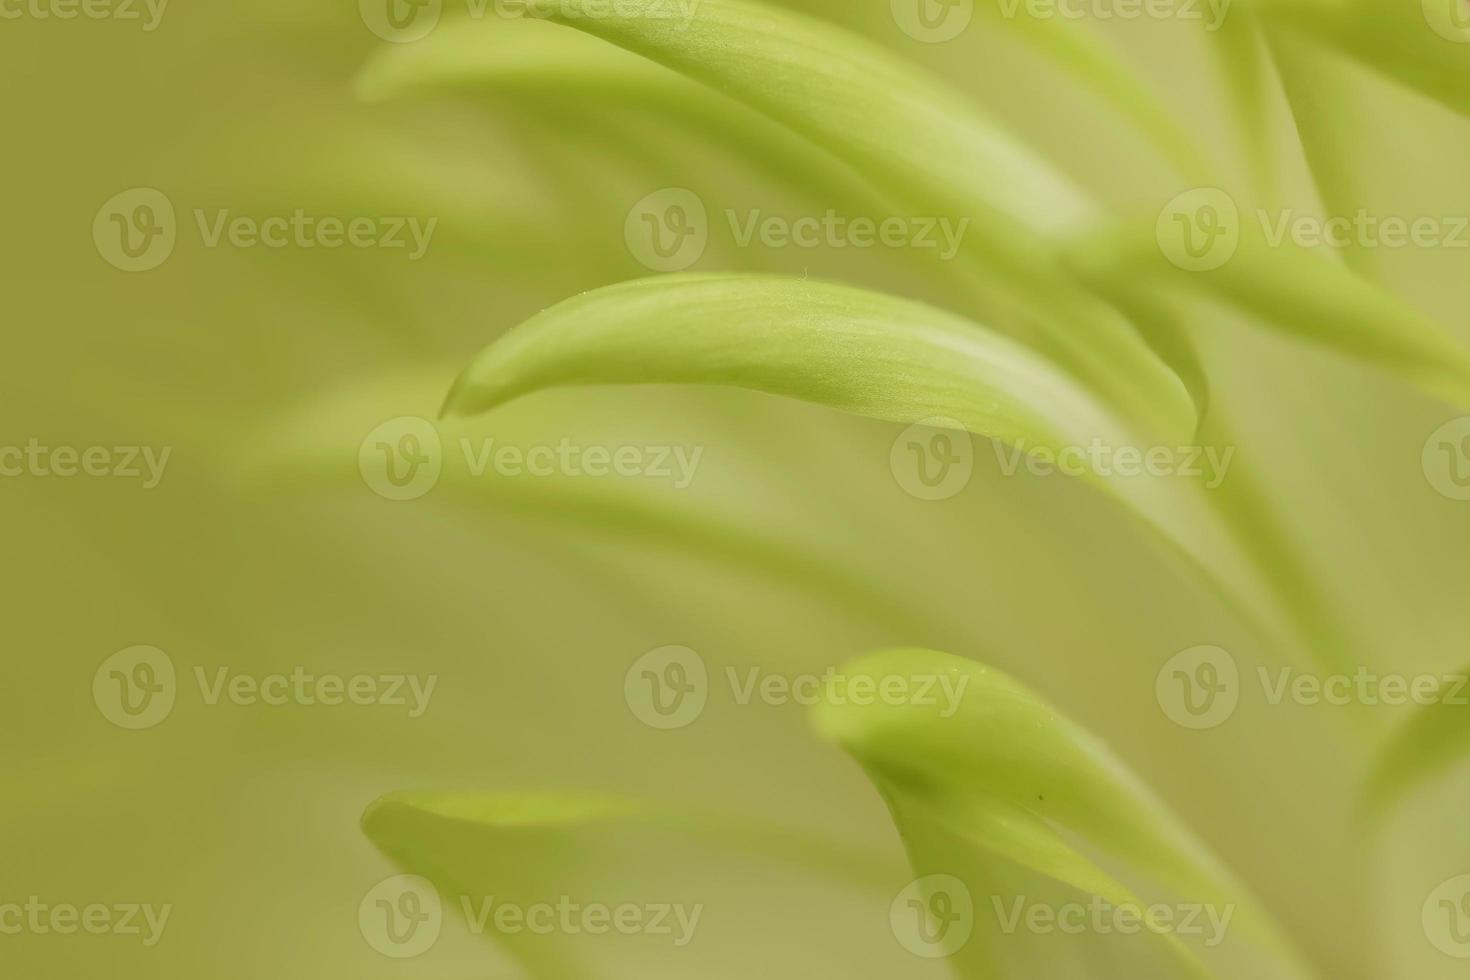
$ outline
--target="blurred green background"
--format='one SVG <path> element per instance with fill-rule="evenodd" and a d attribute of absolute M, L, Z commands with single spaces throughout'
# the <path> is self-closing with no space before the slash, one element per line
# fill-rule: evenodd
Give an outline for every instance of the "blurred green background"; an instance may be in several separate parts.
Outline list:
<path fill-rule="evenodd" d="M 1464 773 L 1407 806 L 1380 841 L 1366 839 L 1353 815 L 1373 746 L 1404 714 L 1380 708 L 1362 735 L 1336 709 L 1246 700 L 1227 725 L 1197 733 L 1173 725 L 1155 700 L 1155 673 L 1175 652 L 1204 643 L 1226 647 L 1249 672 L 1268 657 L 1193 575 L 1122 510 L 1074 481 L 1003 473 L 987 441 L 975 438 L 975 474 L 961 494 L 933 502 L 909 494 L 889 461 L 902 427 L 744 391 L 652 386 L 543 393 L 441 431 L 508 443 L 703 447 L 693 484 L 627 480 L 608 491 L 631 506 L 781 545 L 848 576 L 844 590 L 677 529 L 659 533 L 528 485 L 508 489 L 450 475 L 420 500 L 386 501 L 357 472 L 362 439 L 386 419 L 434 415 L 453 378 L 474 353 L 531 314 L 577 292 L 648 274 L 623 239 L 628 209 L 662 187 L 694 188 L 710 207 L 818 214 L 831 205 L 701 128 L 571 86 L 526 84 L 378 102 L 358 98 L 356 73 L 384 45 L 350 2 L 188 4 L 173 0 L 152 32 L 133 21 L 20 17 L 0 22 L 0 72 L 6 80 L 0 256 L 6 326 L 1 445 L 169 447 L 162 481 L 28 475 L 0 480 L 9 679 L 0 688 L 0 729 L 9 748 L 0 798 L 0 902 L 172 904 L 166 935 L 152 948 L 125 936 L 0 935 L 0 965 L 13 977 L 518 977 L 515 965 L 455 924 L 418 960 L 382 958 L 358 934 L 357 905 L 392 869 L 357 826 L 371 800 L 398 789 L 597 792 L 679 801 L 798 827 L 902 865 L 902 848 L 881 802 L 855 764 L 812 736 L 800 705 L 739 705 L 718 691 L 697 723 L 674 732 L 643 725 L 624 701 L 624 674 L 647 651 L 674 643 L 695 649 L 711 667 L 813 673 L 890 644 L 926 646 L 989 662 L 1020 678 L 1111 744 L 1261 896 L 1329 976 L 1450 977 L 1460 968 L 1422 940 L 1419 904 L 1436 882 L 1470 870 Z M 1440 673 L 1470 662 L 1470 505 L 1436 493 L 1420 466 L 1425 439 L 1460 413 L 1373 371 L 1202 306 L 1192 312 L 1218 404 L 1230 405 L 1243 459 L 1266 480 L 1277 514 L 1372 669 Z M 985 19 L 948 44 L 921 44 L 897 29 L 888 3 L 791 2 L 923 64 L 1024 136 L 1105 202 L 1157 207 L 1183 189 L 1091 94 Z M 1343 62 L 1322 62 L 1361 126 L 1350 155 L 1363 205 L 1381 214 L 1463 213 L 1470 130 L 1454 115 Z M 1141 21 L 1094 24 L 1243 184 L 1248 160 L 1199 30 L 1189 24 Z M 300 667 L 317 674 L 435 674 L 438 686 L 421 718 L 395 707 L 205 704 L 193 682 L 194 668 L 259 676 Z M 394 250 L 205 246 L 192 212 L 438 219 L 421 261 Z M 742 248 L 716 233 L 696 270 L 738 269 L 839 279 L 945 304 L 943 279 L 914 274 L 908 258 L 831 249 Z M 134 732 L 110 723 L 92 697 L 94 672 L 113 653 L 141 643 L 165 650 L 181 676 L 177 704 L 162 724 Z M 832 977 L 859 975 L 841 950 L 884 929 L 888 902 L 811 900 L 806 921 L 750 936 L 760 955 L 730 970 L 779 972 L 800 947 L 831 950 Z M 131 187 L 158 188 L 178 211 L 178 245 L 159 268 L 127 274 L 106 262 L 91 233 L 99 207 Z M 1406 250 L 1369 256 L 1379 281 L 1468 342 L 1466 252 Z M 703 852 L 684 856 L 709 896 L 754 909 L 799 886 Z M 1311 209 L 1313 191 L 1284 103 L 1272 102 L 1277 202 Z M 486 32 L 563 32 L 552 25 L 488 19 Z M 903 974 L 940 976 L 943 965 L 911 958 Z M 667 859 L 658 837 L 641 843 L 649 863 Z"/>

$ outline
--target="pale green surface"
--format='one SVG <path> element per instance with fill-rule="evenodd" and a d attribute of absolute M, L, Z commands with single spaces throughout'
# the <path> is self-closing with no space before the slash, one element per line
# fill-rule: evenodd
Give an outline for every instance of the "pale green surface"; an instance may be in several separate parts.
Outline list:
<path fill-rule="evenodd" d="M 0 902 L 171 903 L 167 933 L 155 947 L 123 936 L 0 934 L 0 975 L 33 978 L 496 978 L 557 977 L 935 976 L 1129 978 L 1190 974 L 1168 943 L 983 934 L 947 967 L 907 955 L 888 930 L 889 902 L 914 874 L 942 871 L 1037 900 L 1198 889 L 1258 896 L 1260 934 L 1192 954 L 1218 977 L 1450 980 L 1465 968 L 1427 942 L 1420 907 L 1439 882 L 1470 872 L 1463 707 L 1312 706 L 1247 698 L 1219 729 L 1181 730 L 1155 702 L 1155 674 L 1174 652 L 1205 643 L 1229 648 L 1250 683 L 1262 667 L 1436 675 L 1464 669 L 1470 624 L 1470 505 L 1435 493 L 1420 466 L 1425 439 L 1470 404 L 1467 253 L 1424 249 L 1314 255 L 1250 244 L 1221 271 L 1185 275 L 1162 261 L 1151 236 L 1162 203 L 1199 183 L 1224 187 L 1241 207 L 1463 215 L 1470 47 L 1439 36 L 1413 1 L 1241 0 L 1218 38 L 1185 21 L 1008 21 L 987 7 L 955 41 L 921 45 L 897 29 L 886 3 L 710 1 L 687 33 L 632 22 L 444 24 L 422 45 L 384 45 L 344 2 L 169 6 L 158 31 L 91 19 L 0 19 L 7 103 L 0 262 L 8 339 L 3 445 L 151 445 L 173 449 L 163 483 L 28 477 L 0 479 L 11 673 L 0 689 L 0 731 L 8 737 Z M 380 957 L 358 934 L 357 904 L 398 862 L 444 862 L 466 889 L 525 895 L 684 894 L 707 905 L 708 936 L 685 955 L 582 938 L 524 950 L 521 964 L 451 921 L 433 951 L 407 962 Z M 955 719 L 816 715 L 868 772 L 811 730 L 806 708 L 715 699 L 695 726 L 657 733 L 631 716 L 621 686 L 635 658 L 668 643 L 697 648 L 711 667 L 813 675 L 884 648 L 943 648 L 995 693 Z M 890 449 L 911 414 L 937 408 L 1003 437 L 1104 420 L 1140 439 L 1237 447 L 1231 478 L 1213 495 L 1172 483 L 1116 504 L 1084 481 L 1004 473 L 980 437 L 972 483 L 947 502 L 915 500 L 890 471 Z M 445 478 L 429 497 L 395 504 L 372 494 L 356 469 L 363 435 L 398 414 L 433 418 L 458 372 L 478 362 L 485 405 L 534 390 L 479 417 L 436 421 L 446 439 L 704 446 L 699 477 L 686 491 L 648 482 Z M 622 240 L 631 204 L 661 187 L 689 187 L 721 210 L 971 217 L 961 256 L 712 245 L 668 291 L 616 285 L 648 276 Z M 157 729 L 126 732 L 99 715 L 90 686 L 102 661 L 134 643 L 165 648 L 188 686 L 195 670 L 435 673 L 431 710 L 206 704 L 191 686 Z M 440 219 L 432 249 L 416 264 L 388 251 L 205 248 L 192 209 L 250 214 L 421 215 Z M 88 234 L 99 204 L 134 185 L 163 189 L 180 213 L 180 244 L 163 268 L 129 275 L 104 263 Z M 644 306 L 597 320 L 598 301 L 646 289 Z M 638 819 L 593 820 L 603 799 L 639 799 Z"/>

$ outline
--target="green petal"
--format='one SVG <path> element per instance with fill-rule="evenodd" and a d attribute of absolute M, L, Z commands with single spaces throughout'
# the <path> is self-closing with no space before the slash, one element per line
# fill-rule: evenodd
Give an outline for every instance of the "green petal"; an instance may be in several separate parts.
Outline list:
<path fill-rule="evenodd" d="M 830 24 L 746 0 L 701 0 L 692 20 L 587 12 L 581 0 L 530 0 L 537 14 L 608 40 L 702 82 L 790 127 L 864 174 L 895 201 L 915 210 L 913 216 L 969 218 L 964 253 L 985 280 L 987 319 L 1011 333 L 1033 336 L 1032 343 L 1136 420 L 1187 433 L 1195 425 L 1185 391 L 1125 320 L 1073 282 L 1054 257 L 1052 244 L 1094 227 L 1104 217 L 1100 207 L 1051 163 L 979 113 L 963 96 L 886 50 Z"/>
<path fill-rule="evenodd" d="M 1096 896 L 1114 906 L 1150 906 L 1138 897 L 1144 886 L 1181 904 L 1201 904 L 1231 915 L 1235 930 L 1220 947 L 1244 956 L 1236 940 L 1250 940 L 1269 955 L 1256 976 L 1292 976 L 1292 958 L 1264 913 L 1175 815 L 1096 738 L 1060 715 L 1041 698 L 998 670 L 944 653 L 909 649 L 877 653 L 847 666 L 814 713 L 815 727 L 856 759 L 883 794 L 921 874 L 954 874 L 974 895 L 976 926 L 997 926 L 1011 900 L 1041 895 Z M 1162 976 L 1155 935 L 1114 936 L 1104 927 L 1079 937 L 1001 930 L 956 954 L 963 975 L 980 978 L 1047 975 L 1066 962 L 1078 977 Z M 1159 934 L 1175 966 L 1169 973 L 1211 977 L 1200 956 L 1220 952 L 1166 927 Z M 929 698 L 872 697 L 897 678 L 910 681 L 909 691 L 920 691 L 921 680 L 938 679 Z M 1096 957 L 1075 959 L 1079 947 L 1092 948 Z M 1143 884 L 1135 889 L 1121 883 L 1124 875 Z M 1021 947 L 1032 959 L 1017 960 Z"/>
<path fill-rule="evenodd" d="M 913 962 L 884 927 L 888 901 L 903 883 L 902 866 L 822 837 L 720 814 L 624 800 L 581 796 L 406 792 L 387 796 L 370 805 L 362 820 L 365 835 L 400 869 L 431 881 L 446 919 L 462 919 L 474 930 L 476 918 L 485 915 L 482 935 L 499 943 L 539 979 L 562 980 L 619 976 L 665 979 L 751 975 L 777 953 L 790 976 L 826 973 L 877 980 L 904 972 Z M 576 916 L 597 906 L 679 906 L 657 925 L 638 931 L 563 928 L 560 915 L 549 932 L 539 934 L 495 921 L 496 908 L 530 909 L 564 902 Z M 824 910 L 818 922 L 809 914 L 814 907 Z"/>

